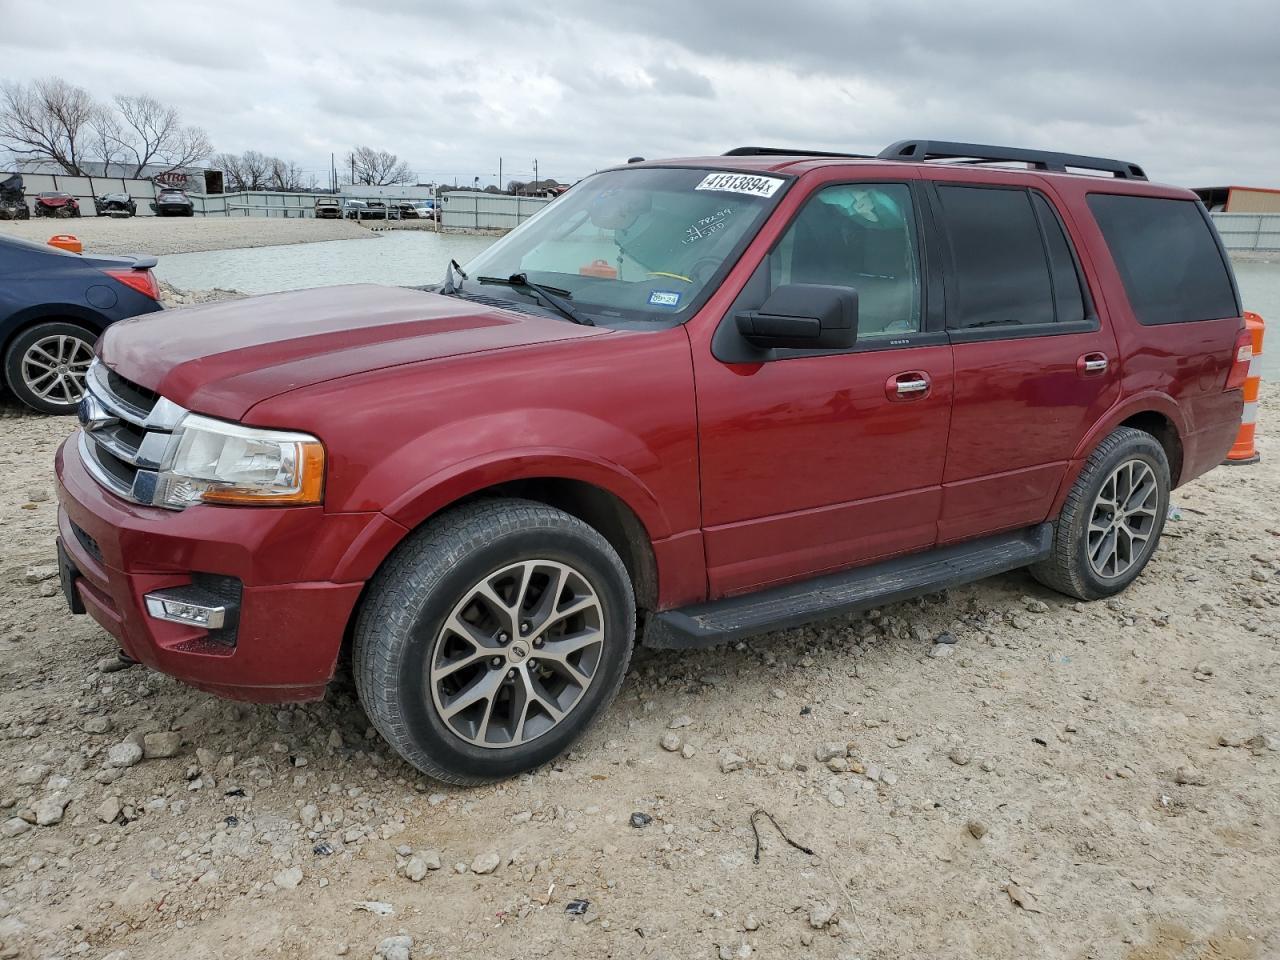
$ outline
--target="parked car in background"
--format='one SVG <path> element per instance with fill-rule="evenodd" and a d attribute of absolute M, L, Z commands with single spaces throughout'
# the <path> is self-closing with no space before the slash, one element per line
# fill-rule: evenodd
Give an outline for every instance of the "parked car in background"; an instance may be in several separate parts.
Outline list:
<path fill-rule="evenodd" d="M 435 219 L 435 213 L 432 201 L 426 200 L 419 200 L 415 201 L 404 201 L 395 205 L 401 218 L 406 219 Z"/>
<path fill-rule="evenodd" d="M 79 201 L 69 193 L 58 191 L 46 191 L 37 194 L 34 203 L 35 217 L 48 217 L 65 218 L 80 217 Z"/>
<path fill-rule="evenodd" d="M 136 201 L 126 192 L 104 194 L 94 198 L 96 215 L 101 216 L 107 216 L 119 218 L 124 217 L 133 217 L 136 213 Z"/>
<path fill-rule="evenodd" d="M 4 382 L 12 393 L 27 406 L 44 413 L 73 414 L 83 395 L 86 375 L 99 334 L 117 320 L 160 310 L 159 289 L 152 271 L 156 257 L 114 257 L 77 255 L 51 246 L 0 236 L 0 354 L 3 358 Z"/>
<path fill-rule="evenodd" d="M 194 213 L 194 203 L 183 189 L 169 187 L 161 187 L 158 192 L 155 200 L 150 204 L 157 216 L 178 216 L 191 217 Z"/>
<path fill-rule="evenodd" d="M 330 218 L 341 218 L 343 214 L 343 205 L 340 197 L 319 197 L 315 200 L 314 209 L 314 216 L 321 219 Z"/>
<path fill-rule="evenodd" d="M 30 211 L 25 201 L 24 181 L 20 174 L 15 174 L 0 182 L 0 220 L 26 220 L 30 218 Z"/>
<path fill-rule="evenodd" d="M 368 199 L 346 198 L 343 205 L 345 214 L 348 219 L 388 219 L 390 215 L 386 202 L 378 199 Z M 398 210 L 394 215 L 398 217 Z"/>
<path fill-rule="evenodd" d="M 1044 585 L 1085 602 L 1117 595 L 1139 576 L 1159 544 L 1173 489 L 1215 468 L 1233 446 L 1252 352 L 1230 264 L 1208 215 L 1190 190 L 1153 184 L 1133 162 L 976 144 L 904 140 L 869 158 L 751 147 L 717 157 L 633 164 L 594 174 L 456 271 L 435 291 L 356 284 L 190 308 L 190 323 L 146 318 L 108 330 L 90 374 L 85 424 L 57 453 L 61 577 L 72 611 L 91 613 L 133 659 L 221 695 L 271 703 L 322 698 L 342 649 L 351 649 L 356 687 L 372 726 L 417 769 L 453 783 L 481 784 L 551 762 L 594 722 L 621 688 L 635 644 L 686 650 L 790 628 L 1025 567 Z M 101 428 L 95 409 L 121 417 L 118 432 Z"/>

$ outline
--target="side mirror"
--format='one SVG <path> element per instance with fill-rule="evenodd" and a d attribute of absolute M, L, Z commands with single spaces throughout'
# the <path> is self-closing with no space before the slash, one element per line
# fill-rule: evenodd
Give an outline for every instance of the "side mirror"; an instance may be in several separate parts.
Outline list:
<path fill-rule="evenodd" d="M 841 349 L 853 346 L 857 338 L 858 316 L 858 294 L 855 288 L 845 286 L 806 284 L 786 284 L 774 290 L 759 310 L 739 312 L 735 318 L 738 330 L 744 339 L 760 348 L 827 349 Z"/>

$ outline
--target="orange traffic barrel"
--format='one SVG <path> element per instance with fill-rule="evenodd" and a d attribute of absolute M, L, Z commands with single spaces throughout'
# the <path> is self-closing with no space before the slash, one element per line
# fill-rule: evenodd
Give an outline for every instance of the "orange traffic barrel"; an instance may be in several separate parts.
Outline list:
<path fill-rule="evenodd" d="M 1259 463 L 1260 457 L 1255 444 L 1257 416 L 1261 377 L 1261 358 L 1265 326 L 1261 317 L 1257 313 L 1245 312 L 1246 328 L 1252 339 L 1252 354 L 1248 374 L 1243 385 L 1244 408 L 1237 438 L 1224 463 L 1228 465 L 1246 465 Z"/>
<path fill-rule="evenodd" d="M 48 245 L 79 254 L 83 252 L 83 244 L 76 236 L 62 234 L 53 236 L 47 241 Z"/>

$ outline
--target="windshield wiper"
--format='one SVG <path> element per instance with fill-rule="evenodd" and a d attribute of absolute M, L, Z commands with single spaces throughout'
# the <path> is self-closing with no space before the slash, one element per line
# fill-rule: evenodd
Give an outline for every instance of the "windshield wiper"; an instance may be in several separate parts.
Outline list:
<path fill-rule="evenodd" d="M 571 292 L 559 288 L 549 287 L 530 281 L 525 273 L 515 273 L 506 278 L 480 276 L 476 279 L 483 284 L 499 284 L 527 290 L 541 298 L 564 317 L 572 322 L 583 325 L 595 325 L 593 320 L 576 309 L 564 299 L 572 296 Z"/>
<path fill-rule="evenodd" d="M 451 259 L 447 267 L 445 278 L 438 292 L 443 295 L 449 296 L 454 295 L 460 292 L 460 286 L 455 278 L 455 274 L 464 280 L 468 279 L 467 275 L 455 259 Z"/>

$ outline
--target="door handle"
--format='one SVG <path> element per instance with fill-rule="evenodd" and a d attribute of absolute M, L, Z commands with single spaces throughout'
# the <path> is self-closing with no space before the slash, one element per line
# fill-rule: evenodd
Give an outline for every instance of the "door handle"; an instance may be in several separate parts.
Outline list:
<path fill-rule="evenodd" d="M 928 396 L 931 391 L 931 380 L 926 372 L 918 371 L 912 371 L 895 375 L 886 382 L 886 394 L 890 400 L 899 401 L 918 400 Z"/>
<path fill-rule="evenodd" d="M 1109 361 L 1105 354 L 1099 353 L 1090 353 L 1081 356 L 1077 362 L 1077 371 L 1080 376 L 1096 376 L 1106 372 L 1109 365 Z"/>

